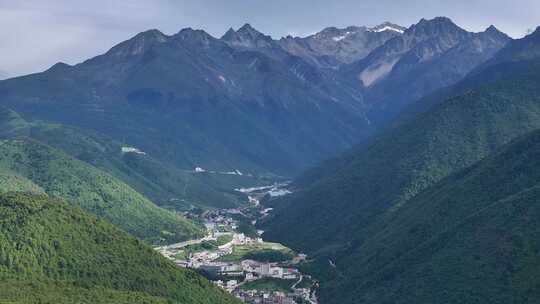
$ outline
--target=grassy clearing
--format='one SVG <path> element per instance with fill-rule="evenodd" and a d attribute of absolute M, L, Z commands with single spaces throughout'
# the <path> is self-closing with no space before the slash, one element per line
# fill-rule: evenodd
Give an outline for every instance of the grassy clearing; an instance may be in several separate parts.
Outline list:
<path fill-rule="evenodd" d="M 247 283 L 239 287 L 244 290 L 253 290 L 276 291 L 289 292 L 292 286 L 297 280 L 288 280 L 272 278 L 266 278 Z"/>
<path fill-rule="evenodd" d="M 223 235 L 218 237 L 217 240 L 217 245 L 220 246 L 221 246 L 230 242 L 233 240 L 233 235 L 231 234 L 229 235 Z"/>
<path fill-rule="evenodd" d="M 278 260 L 288 260 L 294 256 L 294 252 L 290 249 L 280 244 L 276 243 L 265 243 L 261 243 L 246 245 L 234 246 L 232 254 L 224 256 L 220 258 L 221 261 L 230 262 L 239 261 L 250 258 L 257 260 L 267 256 L 272 256 L 279 257 Z"/>
<path fill-rule="evenodd" d="M 187 245 L 189 246 L 184 247 L 182 251 L 184 255 L 186 257 L 193 253 L 205 251 L 210 251 L 217 250 L 218 246 L 216 241 L 207 241 L 199 244 Z"/>

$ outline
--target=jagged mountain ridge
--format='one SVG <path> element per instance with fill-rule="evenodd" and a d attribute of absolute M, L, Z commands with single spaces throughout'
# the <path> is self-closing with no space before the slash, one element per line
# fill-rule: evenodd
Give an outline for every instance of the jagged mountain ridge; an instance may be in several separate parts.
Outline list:
<path fill-rule="evenodd" d="M 303 58 L 307 61 L 320 67 L 327 68 L 337 68 L 341 65 L 351 63 L 364 58 L 372 51 L 383 44 L 390 39 L 402 34 L 406 28 L 387 22 L 372 28 L 353 26 L 341 29 L 333 27 L 327 28 L 316 34 L 305 37 L 296 37 L 288 36 L 280 39 L 279 43 L 284 49 L 293 54 Z"/>
<path fill-rule="evenodd" d="M 114 138 L 123 138 L 165 161 L 172 161 L 182 168 L 200 166 L 216 170 L 238 169 L 244 172 L 266 172 L 289 174 L 316 160 L 329 156 L 354 142 L 354 137 L 368 130 L 368 123 L 363 115 L 361 98 L 355 90 L 344 86 L 300 59 L 283 51 L 281 61 L 262 52 L 249 50 L 238 50 L 200 30 L 185 29 L 174 35 L 167 36 L 155 30 L 144 32 L 114 47 L 106 53 L 74 66 L 58 64 L 45 72 L 9 80 L 0 84 L 0 93 L 4 104 L 24 115 L 95 129 Z M 168 144 L 168 150 L 163 150 L 164 142 Z"/>
<path fill-rule="evenodd" d="M 345 52 L 366 58 L 339 69 L 324 69 L 308 57 L 298 55 L 284 47 L 284 40 L 274 40 L 247 24 L 236 31 L 231 29 L 220 40 L 201 30 L 185 29 L 173 35 L 166 35 L 156 30 L 147 31 L 119 44 L 104 54 L 74 66 L 59 63 L 45 72 L 0 82 L 0 96 L 3 100 L 2 104 L 32 118 L 44 119 L 96 130 L 118 140 L 126 140 L 166 162 L 172 162 L 179 168 L 207 167 L 211 169 L 291 175 L 322 159 L 330 157 L 369 136 L 406 102 L 401 101 L 391 104 L 387 101 L 399 91 L 410 101 L 462 77 L 496 49 L 496 43 L 474 38 L 464 39 L 450 51 L 445 47 L 445 60 L 418 61 L 413 54 L 429 54 L 429 43 L 411 42 L 413 52 L 400 51 L 404 57 L 388 78 L 393 81 L 371 87 L 362 86 L 350 72 L 373 58 L 384 58 L 386 51 L 421 29 L 424 41 L 442 40 L 439 34 L 448 23 L 454 36 L 475 37 L 482 35 L 465 32 L 450 21 L 436 19 L 422 21 L 408 30 L 388 22 L 374 28 L 352 27 L 342 30 L 329 28 L 316 35 L 340 45 L 347 45 Z M 407 72 L 420 73 L 419 81 L 407 83 L 399 75 Z M 465 58 L 466 63 L 459 62 L 461 55 L 471 49 L 481 49 Z M 339 59 L 339 54 L 329 54 L 333 62 L 352 59 Z M 456 61 L 467 68 L 455 70 Z M 450 75 L 451 81 L 441 81 L 441 76 Z"/>
<path fill-rule="evenodd" d="M 343 68 L 343 72 L 352 82 L 356 82 L 365 88 L 364 98 L 370 102 L 372 112 L 370 116 L 374 120 L 388 121 L 409 105 L 438 89 L 455 84 L 475 68 L 488 60 L 512 39 L 491 26 L 485 31 L 478 33 L 469 32 L 461 28 L 445 17 L 439 17 L 431 20 L 422 20 L 405 31 L 403 35 L 390 40 L 372 52 L 364 59 Z"/>
<path fill-rule="evenodd" d="M 537 44 L 532 36 L 510 43 L 492 59 L 499 63 L 469 76 L 444 95 L 443 100 L 435 103 L 428 101 L 426 109 L 392 127 L 342 157 L 322 165 L 295 184 L 297 193 L 271 204 L 278 210 L 264 228 L 266 237 L 283 242 L 317 256 L 311 270 L 323 280 L 321 295 L 331 303 L 357 303 L 348 296 L 368 290 L 370 286 L 385 291 L 388 282 L 397 282 L 401 276 L 395 274 L 403 271 L 390 262 L 386 265 L 377 265 L 372 270 L 385 266 L 390 272 L 381 271 L 382 276 L 375 275 L 377 283 L 368 278 L 365 282 L 361 267 L 351 268 L 353 264 L 358 265 L 358 259 L 365 259 L 361 262 L 373 267 L 388 243 L 382 242 L 384 249 L 379 248 L 366 258 L 364 250 L 368 241 L 382 235 L 389 221 L 397 217 L 407 217 L 402 214 L 415 200 L 436 183 L 444 180 L 449 176 L 491 155 L 499 148 L 517 137 L 540 128 L 540 56 L 534 54 Z M 532 51 L 521 61 L 513 60 L 513 54 L 521 54 L 523 50 L 519 45 L 529 45 Z M 342 297 L 334 292 L 341 285 L 352 293 L 341 292 Z M 394 239 L 396 248 L 406 240 L 398 237 Z M 416 231 L 405 229 L 413 234 L 427 232 L 421 229 Z M 363 284 L 363 290 L 357 290 L 355 284 Z M 335 267 L 328 267 L 328 259 L 332 260 Z M 509 61 L 498 58 L 504 55 Z M 418 289 L 426 296 L 425 289 Z M 384 298 L 383 302 L 395 302 Z M 392 292 L 401 292 L 393 287 Z"/>

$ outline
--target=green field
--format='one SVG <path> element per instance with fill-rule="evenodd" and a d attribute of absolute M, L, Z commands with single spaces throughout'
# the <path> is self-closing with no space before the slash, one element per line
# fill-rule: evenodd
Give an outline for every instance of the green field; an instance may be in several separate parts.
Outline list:
<path fill-rule="evenodd" d="M 224 245 L 232 241 L 233 237 L 233 235 L 231 234 L 229 235 L 223 235 L 218 237 L 217 240 L 217 245 L 220 246 Z"/>
<path fill-rule="evenodd" d="M 206 241 L 199 244 L 195 244 L 186 246 L 180 251 L 175 255 L 175 258 L 181 260 L 186 260 L 192 254 L 197 252 L 206 251 L 214 251 L 218 250 L 218 246 L 220 246 L 229 242 L 233 239 L 233 235 L 225 235 L 218 237 L 216 241 Z"/>
<path fill-rule="evenodd" d="M 192 254 L 197 252 L 206 251 L 210 251 L 217 250 L 218 248 L 218 243 L 215 241 L 208 241 L 197 244 L 189 245 L 183 248 L 182 251 L 178 253 L 175 257 L 178 259 L 184 259 L 184 260 Z"/>
<path fill-rule="evenodd" d="M 297 280 L 288 280 L 272 278 L 266 278 L 247 283 L 239 287 L 244 290 L 255 290 L 272 291 L 276 291 L 289 292 L 296 281 Z"/>
<path fill-rule="evenodd" d="M 265 242 L 260 244 L 234 246 L 232 254 L 224 256 L 218 260 L 228 262 L 240 261 L 244 259 L 250 259 L 259 260 L 268 256 L 281 257 L 277 259 L 282 261 L 291 259 L 294 255 L 294 252 L 290 249 L 278 243 L 269 243 Z"/>

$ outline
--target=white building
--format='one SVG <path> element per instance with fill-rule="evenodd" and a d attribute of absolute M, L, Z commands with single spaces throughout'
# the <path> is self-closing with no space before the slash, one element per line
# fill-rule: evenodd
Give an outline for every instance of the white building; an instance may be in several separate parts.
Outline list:
<path fill-rule="evenodd" d="M 133 153 L 137 154 L 146 155 L 146 153 L 142 151 L 137 148 L 133 147 L 128 147 L 126 146 L 121 148 L 121 151 L 123 154 L 128 153 Z"/>
<path fill-rule="evenodd" d="M 271 268 L 269 263 L 265 263 L 260 265 L 259 272 L 261 275 L 262 276 L 269 276 Z"/>

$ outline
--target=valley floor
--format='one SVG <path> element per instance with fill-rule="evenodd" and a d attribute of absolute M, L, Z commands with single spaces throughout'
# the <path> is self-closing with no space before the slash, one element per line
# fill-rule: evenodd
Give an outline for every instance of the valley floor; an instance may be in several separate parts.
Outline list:
<path fill-rule="evenodd" d="M 252 225 L 262 218 L 267 216 L 271 209 L 265 209 L 259 204 L 259 200 L 266 195 L 276 196 L 290 193 L 281 185 L 271 186 L 236 190 L 248 194 L 249 204 L 245 207 L 234 209 L 221 209 L 205 212 L 198 215 L 191 215 L 204 222 L 207 229 L 207 235 L 202 238 L 154 248 L 159 252 L 180 267 L 185 267 L 195 269 L 220 287 L 226 290 L 246 303 L 318 303 L 315 293 L 317 281 L 299 271 L 299 265 L 306 260 L 306 255 L 294 252 L 281 244 L 266 242 L 261 238 L 263 231 L 255 231 Z"/>

